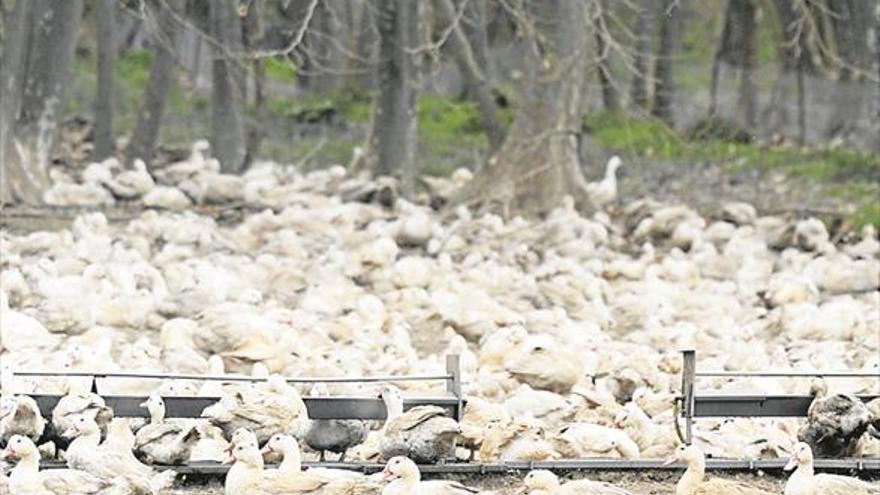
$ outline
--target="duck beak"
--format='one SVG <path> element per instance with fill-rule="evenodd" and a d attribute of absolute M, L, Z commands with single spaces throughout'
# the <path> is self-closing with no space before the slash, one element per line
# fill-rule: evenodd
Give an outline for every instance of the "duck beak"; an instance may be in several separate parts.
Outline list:
<path fill-rule="evenodd" d="M 0 458 L 5 459 L 14 458 L 15 454 L 14 450 L 11 446 L 7 446 L 7 448 L 1 452 L 0 453 Z"/>
<path fill-rule="evenodd" d="M 792 456 L 784 468 L 783 467 L 784 471 L 791 471 L 795 469 L 798 465 L 798 461 L 796 457 Z"/>
<path fill-rule="evenodd" d="M 148 408 L 148 401 L 147 401 L 140 403 L 139 406 L 141 408 Z"/>
<path fill-rule="evenodd" d="M 383 471 L 383 479 L 384 481 L 388 481 L 392 480 L 396 478 L 396 476 L 387 466 Z"/>
<path fill-rule="evenodd" d="M 71 427 L 64 431 L 61 435 L 61 437 L 68 439 L 70 439 L 74 438 L 78 436 L 78 432 L 75 428 Z"/>
<path fill-rule="evenodd" d="M 260 452 L 264 456 L 268 455 L 274 452 L 274 449 L 268 445 L 267 445 L 263 447 Z"/>
<path fill-rule="evenodd" d="M 674 464 L 678 461 L 677 460 L 675 456 L 671 456 L 664 461 L 662 465 L 665 466 L 669 466 Z"/>

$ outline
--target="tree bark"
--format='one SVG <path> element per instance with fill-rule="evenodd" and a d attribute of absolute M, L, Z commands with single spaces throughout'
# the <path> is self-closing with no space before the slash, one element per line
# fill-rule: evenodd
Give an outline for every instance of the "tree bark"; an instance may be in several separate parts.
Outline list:
<path fill-rule="evenodd" d="M 605 111 L 614 113 L 619 111 L 620 106 L 616 89 L 614 87 L 609 60 L 609 55 L 605 38 L 607 30 L 603 16 L 597 16 L 594 20 L 595 43 L 597 66 L 597 74 L 601 89 L 603 105 Z M 603 9 L 608 7 L 606 4 Z"/>
<path fill-rule="evenodd" d="M 0 203 L 16 202 L 41 203 L 42 193 L 48 185 L 48 168 L 50 156 L 57 137 L 57 128 L 65 94 L 64 90 L 70 75 L 78 31 L 83 8 L 82 0 L 51 2 L 47 0 L 36 0 L 27 2 L 17 2 L 13 16 L 18 33 L 12 35 L 4 55 L 3 90 L 2 146 L 0 169 Z"/>
<path fill-rule="evenodd" d="M 675 95 L 674 67 L 677 56 L 681 25 L 681 15 L 678 0 L 664 0 L 659 29 L 660 43 L 658 55 L 655 64 L 654 104 L 652 110 L 652 114 L 670 126 L 674 126 L 674 118 L 673 107 Z"/>
<path fill-rule="evenodd" d="M 378 22 L 380 42 L 377 72 L 379 90 L 373 122 L 370 165 L 376 175 L 398 175 L 401 179 L 401 191 L 405 194 L 411 194 L 414 188 L 416 169 L 417 125 L 418 121 L 417 110 L 418 68 L 413 54 L 407 51 L 416 46 L 418 35 L 419 2 L 407 0 L 381 0 L 378 5 Z"/>
<path fill-rule="evenodd" d="M 638 37 L 636 41 L 636 51 L 633 62 L 634 70 L 631 83 L 630 92 L 631 103 L 636 108 L 647 111 L 649 102 L 649 86 L 652 57 L 654 50 L 654 29 L 656 5 L 654 0 L 643 0 L 638 4 L 637 23 Z"/>
<path fill-rule="evenodd" d="M 147 5 L 158 10 L 157 31 L 154 35 L 155 49 L 148 80 L 138 114 L 137 124 L 126 150 L 126 161 L 131 162 L 135 159 L 142 159 L 149 165 L 153 158 L 159 135 L 159 129 L 170 89 L 173 82 L 175 61 L 175 51 L 179 30 L 173 16 L 175 12 L 182 12 L 183 0 L 168 0 L 167 4 L 160 2 L 148 2 Z"/>
<path fill-rule="evenodd" d="M 826 138 L 832 138 L 838 136 L 848 136 L 853 133 L 862 114 L 862 93 L 857 86 L 860 79 L 859 70 L 868 68 L 866 53 L 868 49 L 867 34 L 870 28 L 867 22 L 871 17 L 868 2 L 861 0 L 827 0 L 828 13 L 835 43 L 838 71 L 837 83 L 832 89 L 832 103 L 824 133 Z"/>
<path fill-rule="evenodd" d="M 253 112 L 253 119 L 248 123 L 247 142 L 247 151 L 245 161 L 245 167 L 249 167 L 254 158 L 258 154 L 260 145 L 265 135 L 263 128 L 266 120 L 265 101 L 265 86 L 266 78 L 265 59 L 257 58 L 252 61 L 254 91 Z M 249 53 L 262 45 L 264 32 L 262 5 L 258 2 L 254 2 L 248 10 L 247 15 L 244 20 L 244 34 L 243 39 L 245 48 Z"/>
<path fill-rule="evenodd" d="M 451 204 L 466 204 L 501 211 L 506 217 L 515 214 L 540 215 L 562 204 L 564 196 L 571 195 L 582 206 L 586 200 L 585 191 L 586 182 L 581 172 L 577 150 L 577 137 L 581 126 L 583 85 L 585 80 L 586 19 L 584 3 L 565 0 L 525 1 L 526 15 L 537 33 L 527 41 L 531 45 L 524 50 L 525 70 L 517 114 L 502 146 L 488 161 L 470 184 L 451 200 Z"/>
<path fill-rule="evenodd" d="M 875 87 L 873 115 L 874 114 L 872 129 L 873 129 L 873 149 L 880 152 L 880 0 L 875 0 L 873 8 L 873 34 L 872 39 L 873 47 L 873 71 L 876 78 Z"/>
<path fill-rule="evenodd" d="M 245 92 L 243 71 L 240 65 L 241 61 L 235 55 L 241 53 L 242 44 L 241 27 L 237 0 L 218 0 L 210 3 L 211 35 L 219 42 L 220 47 L 213 47 L 211 106 L 211 143 L 214 156 L 219 160 L 222 170 L 227 173 L 238 173 L 242 171 L 246 154 L 245 134 L 242 111 L 242 102 Z"/>
<path fill-rule="evenodd" d="M 504 130 L 493 94 L 493 88 L 489 81 L 488 66 L 479 62 L 483 57 L 477 54 L 472 48 L 472 39 L 485 39 L 485 31 L 482 35 L 475 33 L 469 38 L 465 33 L 464 25 L 466 21 L 462 18 L 459 25 L 455 27 L 449 38 L 449 43 L 457 63 L 461 71 L 468 89 L 467 94 L 477 103 L 481 123 L 487 134 L 491 152 L 497 150 L 504 138 Z M 445 23 L 454 22 L 456 14 L 456 9 L 451 0 L 437 0 L 438 8 Z M 470 30 L 475 32 L 481 29 L 477 26 L 471 26 Z M 475 18 L 470 22 L 478 22 Z"/>
<path fill-rule="evenodd" d="M 95 7 L 97 26 L 97 92 L 94 111 L 95 119 L 93 160 L 101 160 L 115 154 L 115 147 L 113 127 L 114 109 L 114 64 L 116 49 L 113 36 L 114 28 L 114 16 L 115 0 L 97 0 Z"/>

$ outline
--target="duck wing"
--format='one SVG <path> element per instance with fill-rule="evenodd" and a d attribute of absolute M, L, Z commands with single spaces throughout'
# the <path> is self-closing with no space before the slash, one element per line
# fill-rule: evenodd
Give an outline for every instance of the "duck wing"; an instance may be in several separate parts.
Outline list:
<path fill-rule="evenodd" d="M 40 480 L 44 488 L 56 494 L 71 495 L 87 495 L 96 493 L 110 486 L 110 483 L 98 477 L 83 471 L 70 469 L 53 469 L 39 472 Z"/>
<path fill-rule="evenodd" d="M 717 495 L 721 494 L 728 495 L 772 495 L 771 493 L 745 482 L 729 480 L 718 478 L 714 478 L 704 483 L 697 491 L 696 495 Z"/>
<path fill-rule="evenodd" d="M 838 475 L 827 474 L 822 474 L 814 475 L 814 481 L 817 492 L 826 495 L 880 495 L 880 484 L 867 482 L 856 478 Z"/>
<path fill-rule="evenodd" d="M 134 449 L 137 450 L 148 444 L 162 441 L 162 439 L 169 440 L 183 433 L 183 426 L 171 423 L 163 423 L 159 424 L 152 424 L 146 425 L 139 430 L 136 435 Z"/>
<path fill-rule="evenodd" d="M 433 418 L 440 416 L 444 416 L 445 410 L 437 406 L 418 406 L 409 410 L 402 415 L 388 423 L 386 431 L 407 431 L 415 428 Z"/>
<path fill-rule="evenodd" d="M 575 480 L 562 485 L 559 492 L 560 495 L 633 495 L 628 490 L 606 483 L 589 480 Z"/>

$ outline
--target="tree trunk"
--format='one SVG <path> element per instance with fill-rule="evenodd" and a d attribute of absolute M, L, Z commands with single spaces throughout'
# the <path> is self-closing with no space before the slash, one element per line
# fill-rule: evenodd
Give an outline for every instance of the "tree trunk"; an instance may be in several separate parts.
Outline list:
<path fill-rule="evenodd" d="M 872 38 L 873 48 L 873 60 L 875 81 L 874 107 L 873 112 L 874 116 L 872 124 L 874 149 L 876 151 L 880 151 L 880 0 L 875 0 L 873 16 L 873 34 Z"/>
<path fill-rule="evenodd" d="M 263 128 L 266 121 L 265 94 L 266 71 L 264 58 L 257 58 L 252 61 L 254 91 L 253 118 L 248 124 L 247 141 L 247 151 L 245 161 L 245 167 L 249 166 L 254 158 L 258 154 L 260 145 L 265 135 Z M 245 49 L 250 52 L 260 47 L 263 41 L 264 32 L 262 6 L 259 2 L 254 2 L 250 7 L 244 20 L 244 34 L 243 38 Z"/>
<path fill-rule="evenodd" d="M 741 27 L 741 46 L 739 51 L 738 66 L 740 73 L 739 104 L 743 111 L 743 117 L 746 127 L 751 130 L 755 129 L 757 122 L 757 111 L 756 90 L 754 82 L 754 73 L 757 63 L 757 42 L 756 38 L 757 30 L 756 24 L 757 8 L 753 0 L 742 0 L 738 4 L 738 17 Z"/>
<path fill-rule="evenodd" d="M 143 159 L 148 165 L 152 161 L 158 140 L 160 126 L 170 89 L 173 82 L 175 61 L 175 48 L 178 37 L 179 29 L 173 17 L 174 12 L 182 12 L 183 0 L 168 0 L 167 4 L 163 2 L 149 2 L 147 5 L 159 10 L 157 31 L 154 35 L 155 49 L 148 80 L 138 114 L 137 124 L 126 150 L 126 159 L 129 163 L 135 159 Z"/>
<path fill-rule="evenodd" d="M 863 0 L 827 0 L 830 18 L 839 66 L 837 82 L 832 89 L 832 104 L 825 127 L 825 138 L 832 138 L 838 136 L 847 137 L 852 134 L 862 115 L 862 92 L 858 86 L 860 68 L 867 68 L 867 58 L 865 54 L 868 48 L 867 33 L 870 28 L 866 21 L 870 19 L 870 11 L 866 12 L 869 3 Z"/>
<path fill-rule="evenodd" d="M 241 53 L 242 43 L 242 33 L 237 0 L 217 0 L 210 3 L 211 35 L 219 42 L 220 47 L 213 47 L 211 106 L 211 143 L 214 156 L 219 160 L 222 170 L 226 173 L 238 173 L 242 171 L 246 153 L 245 135 L 242 111 L 242 101 L 245 93 L 243 72 L 237 55 Z"/>
<path fill-rule="evenodd" d="M 798 32 L 798 20 L 803 13 L 799 11 L 791 0 L 774 0 L 773 4 L 780 28 L 781 38 L 778 42 L 778 56 L 781 62 L 779 75 L 772 91 L 770 104 L 765 111 L 763 119 L 773 132 L 782 133 L 789 122 L 789 104 L 791 95 L 797 95 L 798 121 L 805 120 L 806 100 L 804 94 L 803 73 L 811 73 L 815 72 L 812 52 L 807 39 L 809 35 L 809 23 L 805 23 L 803 32 Z M 798 135 L 806 134 L 800 130 L 800 123 Z"/>
<path fill-rule="evenodd" d="M 94 111 L 95 119 L 93 160 L 101 160 L 115 154 L 115 147 L 113 127 L 114 109 L 114 72 L 115 48 L 113 35 L 114 31 L 114 16 L 115 0 L 97 0 L 95 7 L 97 26 L 97 92 Z"/>
<path fill-rule="evenodd" d="M 567 0 L 525 1 L 529 25 L 534 26 L 536 34 L 528 40 L 530 46 L 523 50 L 525 69 L 519 107 L 513 123 L 501 148 L 490 158 L 471 183 L 454 198 L 451 204 L 465 204 L 500 210 L 507 216 L 517 213 L 528 215 L 540 215 L 562 204 L 565 196 L 570 195 L 582 205 L 585 200 L 585 180 L 581 172 L 577 150 L 577 138 L 581 125 L 582 94 L 585 77 L 586 19 L 584 3 Z"/>
<path fill-rule="evenodd" d="M 372 124 L 371 167 L 376 175 L 396 175 L 401 177 L 401 189 L 406 195 L 413 192 L 416 169 L 417 125 L 418 121 L 416 97 L 419 81 L 415 56 L 406 51 L 416 45 L 418 37 L 419 2 L 408 0 L 380 0 L 377 11 L 380 42 L 378 73 L 379 92 Z"/>
<path fill-rule="evenodd" d="M 57 126 L 63 106 L 64 90 L 70 75 L 83 6 L 82 0 L 55 2 L 44 0 L 17 2 L 12 22 L 17 26 L 4 55 L 2 118 L 2 157 L 0 167 L 0 203 L 16 202 L 38 203 L 42 201 L 42 193 L 48 185 L 48 168 L 50 156 L 57 137 Z"/>
<path fill-rule="evenodd" d="M 504 131 L 489 80 L 489 75 L 486 71 L 487 66 L 481 64 L 480 57 L 472 49 L 471 42 L 465 34 L 463 18 L 460 24 L 454 29 L 449 38 L 449 43 L 468 89 L 467 94 L 477 102 L 482 127 L 486 130 L 491 151 L 497 150 L 504 138 Z M 456 9 L 451 0 L 437 0 L 438 8 L 445 23 L 454 22 L 456 14 Z M 485 38 L 485 34 L 474 34 L 474 38 Z M 479 27 L 471 26 L 471 31 L 479 31 Z"/>
<path fill-rule="evenodd" d="M 603 105 L 605 111 L 614 113 L 619 111 L 620 106 L 612 78 L 607 45 L 605 38 L 607 32 L 607 28 L 604 17 L 598 15 L 594 20 L 595 42 L 597 66 L 597 74 L 601 89 Z M 608 7 L 606 4 L 603 9 Z"/>
<path fill-rule="evenodd" d="M 654 29 L 656 5 L 654 0 L 643 0 L 638 4 L 637 23 L 637 29 L 636 52 L 634 56 L 633 65 L 634 72 L 632 76 L 630 91 L 631 102 L 634 107 L 643 110 L 647 110 L 649 101 L 649 86 L 652 54 L 654 53 Z"/>
<path fill-rule="evenodd" d="M 654 103 L 651 114 L 660 119 L 670 126 L 674 126 L 674 116 L 673 107 L 675 95 L 674 68 L 675 62 L 678 52 L 678 41 L 680 37 L 680 21 L 681 15 L 678 0 L 663 0 L 659 34 L 660 38 L 660 45 L 657 59 L 655 63 L 655 74 Z"/>

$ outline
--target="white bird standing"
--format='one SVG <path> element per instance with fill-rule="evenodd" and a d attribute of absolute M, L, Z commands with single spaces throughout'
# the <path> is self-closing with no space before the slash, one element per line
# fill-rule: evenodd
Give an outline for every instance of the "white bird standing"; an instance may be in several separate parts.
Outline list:
<path fill-rule="evenodd" d="M 586 191 L 591 204 L 598 210 L 602 210 L 609 204 L 616 200 L 617 196 L 617 179 L 616 174 L 618 169 L 622 164 L 622 160 L 616 155 L 611 157 L 607 163 L 605 175 L 603 180 L 586 184 Z"/>

